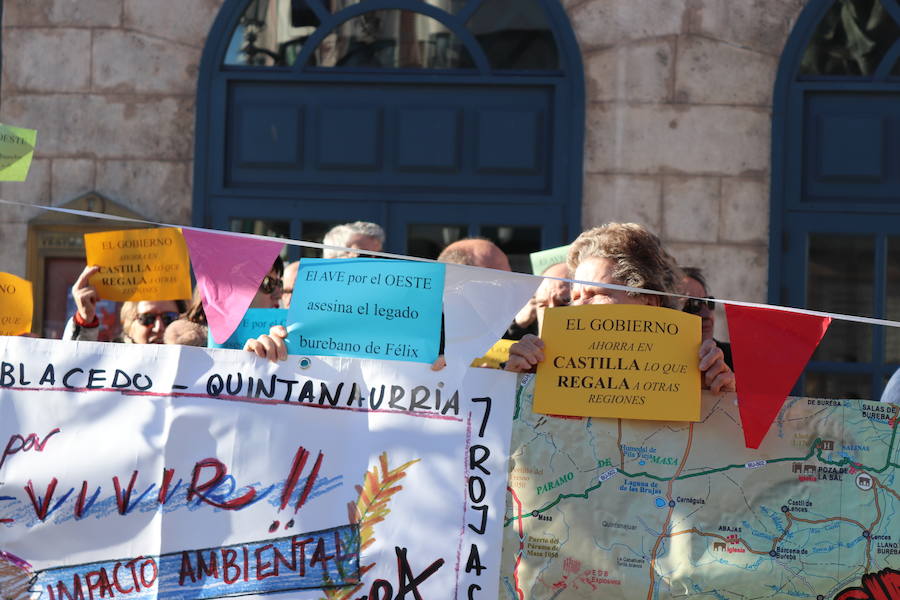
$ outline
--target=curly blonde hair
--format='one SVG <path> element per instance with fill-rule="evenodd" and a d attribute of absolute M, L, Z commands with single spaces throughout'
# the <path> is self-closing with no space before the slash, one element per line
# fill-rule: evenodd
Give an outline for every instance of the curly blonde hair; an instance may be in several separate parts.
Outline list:
<path fill-rule="evenodd" d="M 680 285 L 683 275 L 675 260 L 663 247 L 658 237 L 637 223 L 608 223 L 584 232 L 571 244 L 567 257 L 567 264 L 572 272 L 584 261 L 591 258 L 607 258 L 613 261 L 614 267 L 613 275 L 617 283 L 631 287 L 671 293 L 680 293 Z M 679 309 L 680 299 L 672 296 L 660 296 L 661 307 Z M 628 293 L 634 297 L 640 294 L 636 292 Z"/>

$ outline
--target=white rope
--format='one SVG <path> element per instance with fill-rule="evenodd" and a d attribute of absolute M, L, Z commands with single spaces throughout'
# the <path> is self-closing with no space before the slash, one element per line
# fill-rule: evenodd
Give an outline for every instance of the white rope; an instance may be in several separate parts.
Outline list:
<path fill-rule="evenodd" d="M 196 231 L 269 241 L 290 245 L 324 250 L 325 249 L 351 252 L 384 258 L 433 263 L 437 261 L 431 259 L 391 253 L 371 251 L 298 240 L 253 234 L 215 230 L 159 222 L 78 210 L 9 201 L 0 199 L 0 203 L 9 205 L 25 207 L 110 221 L 130 222 L 163 227 L 187 229 Z M 693 296 L 598 282 L 520 273 L 504 273 L 504 277 L 535 277 L 604 288 L 632 293 L 674 297 L 704 301 L 710 300 L 718 304 L 777 310 L 872 325 L 900 328 L 900 322 L 889 320 L 796 308 L 726 299 L 697 297 Z M 447 267 L 474 269 L 484 268 L 466 265 L 451 264 Z"/>

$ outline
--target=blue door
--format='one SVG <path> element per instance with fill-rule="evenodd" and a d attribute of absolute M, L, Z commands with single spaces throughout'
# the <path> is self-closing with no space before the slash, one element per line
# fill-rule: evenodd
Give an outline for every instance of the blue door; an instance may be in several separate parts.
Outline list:
<path fill-rule="evenodd" d="M 524 269 L 528 252 L 563 244 L 579 232 L 584 110 L 582 66 L 572 31 L 558 0 L 251 0 L 226 0 L 205 47 L 198 92 L 193 223 L 202 226 L 258 232 L 318 241 L 331 224 L 357 220 L 371 220 L 386 227 L 388 251 L 433 257 L 456 236 L 477 235 L 493 239 Z"/>
<path fill-rule="evenodd" d="M 832 312 L 900 320 L 900 76 L 900 7 L 895 0 L 813 0 L 803 12 L 783 54 L 776 88 L 773 127 L 773 162 L 769 296 L 771 302 Z M 834 320 L 795 391 L 813 397 L 878 398 L 889 375 L 900 365 L 900 333 L 895 329 Z"/>

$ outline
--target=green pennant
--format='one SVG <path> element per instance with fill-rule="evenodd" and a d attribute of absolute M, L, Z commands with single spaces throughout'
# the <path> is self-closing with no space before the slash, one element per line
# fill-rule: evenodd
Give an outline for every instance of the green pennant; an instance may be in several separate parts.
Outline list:
<path fill-rule="evenodd" d="M 0 124 L 0 181 L 25 181 L 31 164 L 36 143 L 37 131 Z"/>

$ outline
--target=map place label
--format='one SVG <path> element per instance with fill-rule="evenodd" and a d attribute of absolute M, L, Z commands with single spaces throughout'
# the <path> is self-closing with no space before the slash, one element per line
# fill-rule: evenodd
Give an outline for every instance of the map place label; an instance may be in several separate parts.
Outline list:
<path fill-rule="evenodd" d="M 607 470 L 602 473 L 599 477 L 599 482 L 605 482 L 613 477 L 618 474 L 618 469 L 614 467 Z"/>

